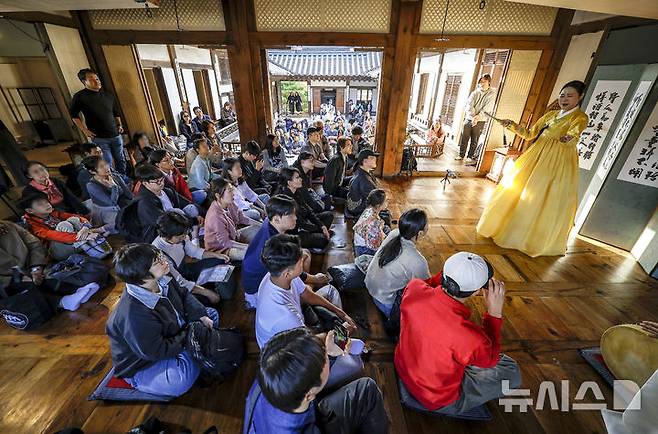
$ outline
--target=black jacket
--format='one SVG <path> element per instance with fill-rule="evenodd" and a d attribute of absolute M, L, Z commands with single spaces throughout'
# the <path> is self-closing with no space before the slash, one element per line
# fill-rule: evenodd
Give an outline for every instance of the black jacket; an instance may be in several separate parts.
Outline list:
<path fill-rule="evenodd" d="M 358 218 L 365 209 L 367 196 L 373 189 L 377 188 L 378 183 L 376 178 L 371 174 L 359 167 L 355 171 L 354 176 L 350 183 L 347 199 L 347 204 L 345 211 L 347 216 Z"/>
<path fill-rule="evenodd" d="M 252 190 L 261 189 L 266 189 L 269 193 L 270 187 L 262 178 L 262 175 L 260 171 L 256 170 L 254 163 L 245 159 L 241 154 L 238 158 L 242 169 L 242 176 Z"/>
<path fill-rule="evenodd" d="M 299 194 L 300 200 L 312 210 L 317 213 L 325 211 L 325 205 L 320 196 L 313 189 L 310 174 L 305 173 L 299 160 L 298 160 L 291 166 L 300 172 L 300 176 L 302 180 L 302 187 L 296 192 Z"/>
<path fill-rule="evenodd" d="M 316 214 L 301 198 L 301 189 L 299 189 L 293 194 L 288 187 L 278 190 L 277 194 L 282 194 L 293 198 L 297 205 L 296 215 L 297 217 L 297 223 L 295 229 L 313 233 L 318 232 L 322 232 L 323 224 Z"/>
<path fill-rule="evenodd" d="M 90 213 L 90 210 L 85 207 L 82 203 L 69 189 L 64 182 L 56 178 L 50 178 L 51 180 L 63 195 L 63 201 L 58 205 L 53 207 L 61 211 L 82 215 L 86 215 Z M 23 189 L 21 200 L 40 191 L 36 189 L 36 188 L 29 184 Z"/>
<path fill-rule="evenodd" d="M 187 323 L 198 320 L 206 314 L 205 308 L 190 292 L 180 287 L 173 278 L 169 283 L 167 297 L 159 300 L 153 310 L 148 307 L 124 290 L 120 300 L 110 315 L 106 325 L 106 332 L 109 338 L 113 365 L 115 369 L 115 375 L 120 378 L 130 377 L 160 360 L 174 357 L 184 350 L 187 336 Z M 181 327 L 177 320 L 175 311 L 182 316 L 185 324 Z"/>
<path fill-rule="evenodd" d="M 138 205 L 138 217 L 142 227 L 143 239 L 150 243 L 157 237 L 156 229 L 156 224 L 157 220 L 164 212 L 162 203 L 158 197 L 146 188 L 142 186 L 139 191 L 137 198 L 139 202 Z M 174 208 L 182 209 L 191 203 L 189 201 L 169 187 L 163 189 L 171 201 Z"/>
<path fill-rule="evenodd" d="M 343 172 L 345 170 L 346 161 L 341 152 L 338 152 L 330 159 L 326 167 L 323 182 L 323 187 L 325 194 L 334 195 L 342 183 L 343 177 Z"/>

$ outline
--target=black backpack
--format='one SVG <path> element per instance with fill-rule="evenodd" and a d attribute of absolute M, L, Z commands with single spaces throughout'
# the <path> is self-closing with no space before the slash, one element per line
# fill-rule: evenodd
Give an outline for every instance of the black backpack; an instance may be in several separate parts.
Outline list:
<path fill-rule="evenodd" d="M 78 254 L 73 254 L 66 259 L 56 264 L 49 269 L 46 277 L 57 281 L 56 291 L 67 291 L 74 290 L 93 282 L 97 283 L 100 287 L 104 287 L 108 283 L 110 269 L 102 260 L 84 255 Z"/>
<path fill-rule="evenodd" d="M 127 243 L 139 243 L 148 242 L 144 238 L 143 226 L 141 224 L 138 214 L 139 199 L 135 199 L 119 211 L 116 217 L 115 226 L 121 236 L 125 239 Z"/>
<path fill-rule="evenodd" d="M 243 335 L 237 328 L 223 328 L 217 329 L 208 327 L 199 321 L 194 321 L 189 324 L 187 337 L 186 348 L 192 356 L 195 361 L 201 366 L 204 372 L 214 379 L 222 381 L 236 370 L 245 358 L 245 344 Z"/>
<path fill-rule="evenodd" d="M 413 173 L 413 171 L 417 171 L 417 162 L 416 158 L 413 154 L 412 147 L 405 147 L 403 150 L 401 166 L 400 173 L 405 172 L 411 176 Z"/>

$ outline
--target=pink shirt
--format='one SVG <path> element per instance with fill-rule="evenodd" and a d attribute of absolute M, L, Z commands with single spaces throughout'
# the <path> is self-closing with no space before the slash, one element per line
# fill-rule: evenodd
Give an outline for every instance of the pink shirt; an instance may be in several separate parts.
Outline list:
<path fill-rule="evenodd" d="M 236 207 L 235 203 L 231 203 L 226 210 L 221 207 L 217 201 L 213 201 L 206 215 L 204 224 L 205 232 L 204 238 L 206 248 L 214 250 L 235 247 L 238 234 L 237 229 L 238 225 L 247 225 L 253 223 Z"/>

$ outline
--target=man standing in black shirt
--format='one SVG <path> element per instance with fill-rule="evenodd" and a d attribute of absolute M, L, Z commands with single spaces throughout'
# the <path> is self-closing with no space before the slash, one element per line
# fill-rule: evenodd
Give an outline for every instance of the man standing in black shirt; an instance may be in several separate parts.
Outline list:
<path fill-rule="evenodd" d="M 78 71 L 78 77 L 86 88 L 73 95 L 70 109 L 70 113 L 75 124 L 86 137 L 102 149 L 103 157 L 111 166 L 114 161 L 115 170 L 122 174 L 126 174 L 126 163 L 123 140 L 121 135 L 123 128 L 114 96 L 101 90 L 101 82 L 98 76 L 93 70 L 86 68 Z M 84 116 L 83 120 L 80 114 Z"/>

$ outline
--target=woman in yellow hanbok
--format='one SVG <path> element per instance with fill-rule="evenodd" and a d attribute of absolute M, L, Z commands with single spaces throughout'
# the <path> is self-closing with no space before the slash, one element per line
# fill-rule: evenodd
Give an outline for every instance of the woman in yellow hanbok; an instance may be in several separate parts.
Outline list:
<path fill-rule="evenodd" d="M 477 225 L 478 234 L 491 238 L 500 247 L 517 249 L 532 257 L 541 256 L 564 255 L 570 230 L 573 226 L 577 207 L 579 172 L 577 145 L 581 133 L 588 125 L 588 116 L 580 110 L 579 104 L 582 99 L 585 86 L 581 81 L 572 81 L 563 86 L 558 100 L 561 110 L 549 111 L 536 122 L 529 130 L 509 120 L 501 121 L 502 125 L 526 140 L 533 141 L 530 147 L 515 162 L 509 172 L 505 174 L 484 211 Z"/>

